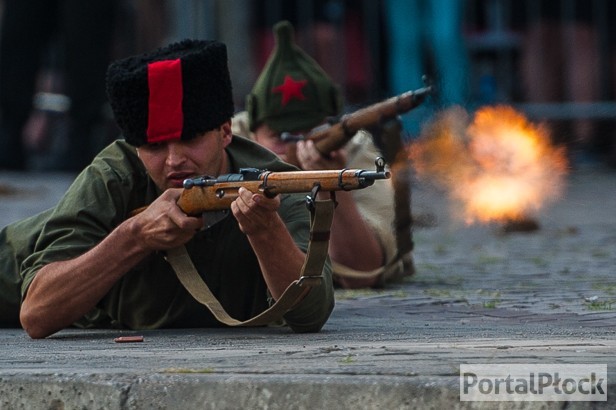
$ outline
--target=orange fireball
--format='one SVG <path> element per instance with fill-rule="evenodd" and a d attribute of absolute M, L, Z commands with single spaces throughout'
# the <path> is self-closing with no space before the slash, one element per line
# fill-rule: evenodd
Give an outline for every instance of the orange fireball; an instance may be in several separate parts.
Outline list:
<path fill-rule="evenodd" d="M 562 191 L 567 167 L 566 153 L 564 149 L 553 146 L 546 128 L 533 123 L 509 106 L 482 107 L 471 118 L 465 111 L 458 107 L 444 111 L 424 129 L 420 138 L 410 146 L 410 157 L 419 178 L 428 178 L 445 188 L 453 199 L 461 203 L 461 216 L 467 223 L 517 220 L 530 216 L 547 203 L 557 198 Z"/>

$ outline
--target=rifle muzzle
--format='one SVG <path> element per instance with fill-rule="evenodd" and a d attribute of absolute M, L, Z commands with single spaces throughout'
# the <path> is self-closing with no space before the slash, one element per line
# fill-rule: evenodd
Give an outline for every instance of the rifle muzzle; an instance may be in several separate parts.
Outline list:
<path fill-rule="evenodd" d="M 361 170 L 357 176 L 360 182 L 359 183 L 361 187 L 365 187 L 373 185 L 376 180 L 388 179 L 392 176 L 390 171 L 373 171 Z"/>

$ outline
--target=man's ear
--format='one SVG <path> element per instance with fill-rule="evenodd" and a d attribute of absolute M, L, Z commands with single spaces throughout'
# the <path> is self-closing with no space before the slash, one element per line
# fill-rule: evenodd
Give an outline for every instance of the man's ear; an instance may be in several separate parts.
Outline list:
<path fill-rule="evenodd" d="M 223 143 L 225 147 L 231 142 L 232 138 L 232 133 L 231 120 L 228 120 L 222 124 L 220 128 L 221 131 L 223 135 Z"/>

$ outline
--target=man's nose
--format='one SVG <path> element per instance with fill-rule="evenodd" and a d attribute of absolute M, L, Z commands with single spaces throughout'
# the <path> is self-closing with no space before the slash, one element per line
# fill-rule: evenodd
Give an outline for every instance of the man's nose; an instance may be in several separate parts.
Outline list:
<path fill-rule="evenodd" d="M 167 145 L 167 156 L 166 161 L 168 165 L 175 165 L 180 164 L 185 161 L 186 158 L 184 150 L 184 147 L 180 142 L 170 141 Z"/>

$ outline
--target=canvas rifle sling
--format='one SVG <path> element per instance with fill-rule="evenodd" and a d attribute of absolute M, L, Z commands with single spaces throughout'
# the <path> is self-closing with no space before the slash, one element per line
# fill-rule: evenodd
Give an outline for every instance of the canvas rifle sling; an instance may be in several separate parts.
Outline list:
<path fill-rule="evenodd" d="M 231 317 L 225 310 L 210 290 L 195 268 L 185 247 L 183 246 L 168 250 L 166 258 L 173 268 L 180 282 L 197 301 L 206 306 L 218 321 L 229 326 L 262 326 L 277 321 L 294 306 L 307 288 L 323 285 L 323 268 L 328 254 L 329 234 L 334 212 L 335 200 L 329 200 L 316 200 L 311 203 L 315 206 L 309 207 L 311 216 L 310 239 L 306 256 L 299 279 L 292 282 L 274 304 L 261 313 L 245 321 L 241 321 Z"/>
<path fill-rule="evenodd" d="M 411 209 L 411 177 L 410 173 L 411 167 L 401 136 L 402 130 L 402 125 L 399 118 L 395 118 L 384 123 L 372 133 L 375 143 L 392 169 L 392 182 L 394 197 L 394 224 L 397 249 L 397 254 L 392 264 L 402 261 L 404 269 L 411 274 L 415 273 L 410 254 L 414 247 L 412 230 L 413 220 Z"/>

